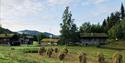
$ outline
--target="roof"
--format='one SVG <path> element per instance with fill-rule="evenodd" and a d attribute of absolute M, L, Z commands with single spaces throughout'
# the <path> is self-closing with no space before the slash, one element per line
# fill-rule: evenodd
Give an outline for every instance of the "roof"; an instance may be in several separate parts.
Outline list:
<path fill-rule="evenodd" d="M 31 36 L 26 36 L 26 38 L 34 38 Z"/>
<path fill-rule="evenodd" d="M 80 37 L 107 37 L 109 36 L 105 33 L 80 33 Z"/>
<path fill-rule="evenodd" d="M 0 34 L 0 38 L 10 38 L 14 36 L 14 34 Z"/>
<path fill-rule="evenodd" d="M 60 40 L 58 39 L 54 39 L 50 38 L 52 39 L 48 38 L 44 38 L 46 39 L 42 39 L 42 42 L 58 42 Z"/>

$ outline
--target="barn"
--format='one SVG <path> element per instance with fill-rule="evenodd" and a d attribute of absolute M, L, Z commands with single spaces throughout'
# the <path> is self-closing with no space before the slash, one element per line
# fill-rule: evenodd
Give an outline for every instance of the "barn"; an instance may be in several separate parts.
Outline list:
<path fill-rule="evenodd" d="M 33 37 L 31 36 L 25 36 L 24 38 L 20 38 L 20 40 L 21 44 L 25 44 L 29 45 L 33 44 Z"/>
<path fill-rule="evenodd" d="M 17 35 L 15 34 L 0 34 L 0 45 L 10 45 L 14 46 L 15 45 L 20 45 L 19 39 Z"/>
<path fill-rule="evenodd" d="M 80 40 L 81 44 L 86 46 L 89 45 L 98 45 L 105 44 L 106 40 L 108 37 L 109 36 L 105 33 L 80 33 Z"/>

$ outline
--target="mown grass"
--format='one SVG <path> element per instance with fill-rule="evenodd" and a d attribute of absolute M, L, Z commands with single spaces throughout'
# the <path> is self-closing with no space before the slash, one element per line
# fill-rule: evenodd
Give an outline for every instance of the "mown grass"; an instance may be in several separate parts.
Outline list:
<path fill-rule="evenodd" d="M 117 41 L 113 41 L 109 42 L 106 46 L 105 44 L 105 47 L 116 48 L 125 49 L 125 40 L 119 40 Z"/>
<path fill-rule="evenodd" d="M 0 46 L 0 63 L 79 63 L 79 61 L 78 57 L 81 52 L 83 52 L 87 53 L 87 55 L 89 63 L 96 63 L 97 52 L 101 52 L 104 53 L 106 60 L 107 61 L 111 61 L 112 54 L 116 52 L 116 50 L 112 50 L 108 49 L 97 48 L 93 46 L 94 47 L 89 47 L 73 46 L 67 46 L 66 48 L 70 49 L 69 50 L 69 53 L 66 57 L 64 61 L 60 61 L 58 58 L 59 53 L 56 54 L 55 52 L 52 57 L 53 58 L 48 58 L 46 54 L 43 55 L 45 56 L 42 56 L 38 55 L 37 50 L 38 52 L 39 47 L 27 46 L 17 46 L 13 47 L 9 46 Z M 64 51 L 63 50 L 65 47 L 66 46 L 46 46 L 46 50 L 48 48 L 57 48 L 55 47 L 59 48 L 60 51 Z M 123 55 L 125 61 L 125 50 L 119 52 Z"/>

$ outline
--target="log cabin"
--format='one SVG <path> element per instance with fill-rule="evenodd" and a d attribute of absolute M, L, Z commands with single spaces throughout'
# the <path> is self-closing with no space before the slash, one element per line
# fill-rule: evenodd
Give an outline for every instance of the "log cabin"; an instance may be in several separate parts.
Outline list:
<path fill-rule="evenodd" d="M 16 34 L 0 34 L 0 45 L 6 45 L 13 46 L 20 45 L 19 38 Z"/>
<path fill-rule="evenodd" d="M 109 36 L 105 33 L 80 33 L 80 40 L 81 44 L 86 46 L 89 45 L 100 45 L 105 44 L 106 40 L 108 37 Z"/>
<path fill-rule="evenodd" d="M 29 45 L 33 44 L 33 37 L 31 36 L 25 36 L 24 38 L 20 38 L 20 40 L 21 44 L 25 44 Z"/>

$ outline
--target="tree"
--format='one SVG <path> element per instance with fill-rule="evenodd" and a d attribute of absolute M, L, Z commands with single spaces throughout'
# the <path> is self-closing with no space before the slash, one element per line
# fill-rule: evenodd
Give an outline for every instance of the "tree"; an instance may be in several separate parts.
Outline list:
<path fill-rule="evenodd" d="M 69 13 L 69 8 L 68 5 L 64 11 L 62 19 L 63 19 L 63 22 L 60 24 L 61 28 L 60 33 L 61 31 L 61 39 L 65 45 L 68 45 L 70 41 L 71 42 L 73 40 L 73 36 L 77 29 L 76 25 L 72 22 L 74 22 L 74 18 L 73 20 L 72 17 L 71 10 Z"/>
<path fill-rule="evenodd" d="M 105 18 L 102 24 L 103 31 L 106 32 L 107 30 L 107 22 Z"/>
<path fill-rule="evenodd" d="M 120 22 L 120 14 L 121 16 L 120 12 L 116 11 L 118 12 L 111 13 L 111 15 L 106 18 L 108 19 L 104 19 L 102 26 L 106 33 L 107 33 L 108 29 L 109 30 L 115 25 Z"/>
<path fill-rule="evenodd" d="M 123 3 L 121 5 L 121 18 L 122 20 L 125 16 L 125 11 Z"/>
<path fill-rule="evenodd" d="M 124 19 L 119 23 L 118 23 L 109 30 L 108 33 L 110 37 L 111 38 L 115 38 L 113 39 L 117 38 L 121 39 L 125 39 L 125 19 Z"/>
<path fill-rule="evenodd" d="M 98 23 L 99 24 L 91 24 L 88 22 L 89 23 L 85 22 L 87 23 L 82 24 L 82 26 L 80 26 L 80 32 L 83 33 L 103 33 L 104 31 L 105 30 L 101 27 L 103 26 Z"/>
<path fill-rule="evenodd" d="M 111 13 L 112 14 L 108 17 L 107 18 L 107 19 L 103 21 L 102 27 L 107 30 L 105 31 L 108 32 L 108 33 L 111 39 L 112 38 L 117 38 L 122 39 L 120 38 L 125 38 L 125 22 L 121 22 L 124 21 L 125 21 L 124 16 L 125 18 L 125 10 L 123 4 L 121 4 L 121 9 L 119 13 L 119 11 Z"/>
<path fill-rule="evenodd" d="M 45 33 L 41 33 L 37 35 L 33 35 L 33 39 L 34 41 L 38 41 L 40 43 L 41 40 L 45 38 L 50 38 L 48 37 L 47 37 L 43 34 Z"/>
<path fill-rule="evenodd" d="M 88 22 L 86 22 L 81 25 L 83 26 L 80 26 L 80 32 L 85 33 L 87 33 L 85 32 L 89 33 L 91 29 L 91 24 Z"/>
<path fill-rule="evenodd" d="M 38 41 L 38 39 L 36 38 L 39 38 L 35 35 L 33 35 L 33 41 Z"/>
<path fill-rule="evenodd" d="M 71 39 L 72 39 L 71 42 L 74 42 L 72 43 L 79 41 L 79 37 L 78 26 L 77 28 L 76 24 L 73 24 L 70 31 L 71 31 L 71 36 L 72 34 Z"/>
<path fill-rule="evenodd" d="M 115 15 L 114 13 L 111 13 L 110 19 L 110 23 L 111 27 L 115 25 L 116 24 Z"/>

